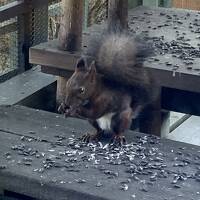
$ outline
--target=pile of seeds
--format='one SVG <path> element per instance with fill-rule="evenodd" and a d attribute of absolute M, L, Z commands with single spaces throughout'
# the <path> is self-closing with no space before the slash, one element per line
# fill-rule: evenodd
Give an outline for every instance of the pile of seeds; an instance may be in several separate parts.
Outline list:
<path fill-rule="evenodd" d="M 184 184 L 183 183 L 189 180 L 193 180 L 197 183 L 200 182 L 200 155 L 196 154 L 189 154 L 184 152 L 186 148 L 182 147 L 177 150 L 169 149 L 169 153 L 164 153 L 160 139 L 154 136 L 137 136 L 132 143 L 119 147 L 114 146 L 99 142 L 86 144 L 73 136 L 67 139 L 66 137 L 59 136 L 55 136 L 56 142 L 50 144 L 49 149 L 45 152 L 41 152 L 36 149 L 31 147 L 32 141 L 22 139 L 23 143 L 11 147 L 11 152 L 7 152 L 5 155 L 6 158 L 9 157 L 8 161 L 9 161 L 13 151 L 23 158 L 16 163 L 29 167 L 30 166 L 34 166 L 34 159 L 40 159 L 41 166 L 33 169 L 34 172 L 41 174 L 53 169 L 62 170 L 63 174 L 65 172 L 79 174 L 84 177 L 84 174 L 81 174 L 83 169 L 88 171 L 88 174 L 92 170 L 98 171 L 101 175 L 103 179 L 115 179 L 119 181 L 118 189 L 125 191 L 129 190 L 129 187 L 133 182 L 139 184 L 141 192 L 148 192 L 150 186 L 151 188 L 161 180 L 165 179 L 172 188 L 177 189 L 182 188 Z M 87 183 L 87 177 L 83 178 L 74 179 L 74 182 L 81 184 Z M 98 180 L 94 187 L 104 187 L 104 183 Z M 60 183 L 65 184 L 67 180 L 61 180 Z M 56 177 L 53 177 L 54 182 L 57 181 Z M 3 165 L 0 169 L 4 169 Z"/>
<path fill-rule="evenodd" d="M 200 12 L 189 12 L 170 10 L 160 10 L 160 11 L 152 9 L 147 12 L 145 9 L 137 10 L 130 15 L 129 28 L 130 32 L 138 34 L 142 34 L 146 39 L 152 43 L 155 50 L 155 55 L 165 55 L 177 58 L 175 67 L 171 62 L 162 63 L 162 58 L 151 59 L 148 61 L 156 63 L 163 64 L 169 67 L 172 66 L 173 71 L 178 69 L 178 68 L 183 66 L 189 70 L 193 69 L 193 64 L 197 65 L 196 64 L 195 60 L 200 58 L 200 39 L 199 35 L 200 31 Z M 195 71 L 200 70 L 200 67 L 194 66 Z"/>

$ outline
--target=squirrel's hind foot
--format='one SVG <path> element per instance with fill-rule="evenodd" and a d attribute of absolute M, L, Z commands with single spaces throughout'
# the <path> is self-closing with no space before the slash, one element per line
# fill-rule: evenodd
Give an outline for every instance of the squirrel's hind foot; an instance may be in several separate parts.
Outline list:
<path fill-rule="evenodd" d="M 110 143 L 110 145 L 117 146 L 121 146 L 126 145 L 127 141 L 126 143 L 126 139 L 125 136 L 118 135 L 114 135 L 111 140 Z"/>
<path fill-rule="evenodd" d="M 97 142 L 101 140 L 102 138 L 102 134 L 103 136 L 102 132 L 100 132 L 93 134 L 87 133 L 81 137 L 81 140 L 86 143 L 93 142 Z"/>

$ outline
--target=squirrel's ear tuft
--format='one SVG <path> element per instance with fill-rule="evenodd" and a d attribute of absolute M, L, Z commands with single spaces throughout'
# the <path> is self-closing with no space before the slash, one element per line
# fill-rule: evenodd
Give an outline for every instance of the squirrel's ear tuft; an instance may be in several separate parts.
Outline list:
<path fill-rule="evenodd" d="M 88 68 L 87 63 L 85 59 L 86 58 L 80 58 L 77 62 L 75 69 L 75 71 L 87 71 Z"/>
<path fill-rule="evenodd" d="M 92 62 L 89 67 L 89 79 L 93 82 L 95 80 L 96 74 L 96 65 L 95 61 L 92 61 Z"/>

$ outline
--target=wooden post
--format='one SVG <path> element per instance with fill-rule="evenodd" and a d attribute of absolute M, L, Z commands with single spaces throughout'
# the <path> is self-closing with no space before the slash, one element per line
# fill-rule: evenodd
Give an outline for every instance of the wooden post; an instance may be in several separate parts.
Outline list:
<path fill-rule="evenodd" d="M 161 104 L 161 87 L 157 88 L 159 90 L 159 94 L 157 99 L 151 104 L 146 107 L 141 115 L 139 123 L 139 131 L 143 133 L 151 134 L 159 136 L 161 136 L 162 122 Z"/>
<path fill-rule="evenodd" d="M 63 12 L 63 16 L 61 21 L 61 25 L 59 35 L 59 48 L 63 49 L 61 50 L 73 51 L 80 50 L 81 48 L 82 34 L 82 30 L 83 22 L 82 24 L 83 16 L 84 0 L 63 0 L 62 3 Z"/>
<path fill-rule="evenodd" d="M 161 137 L 164 137 L 168 135 L 170 131 L 170 112 L 168 111 L 163 111 L 162 109 L 161 100 L 161 96 L 162 88 L 160 87 L 156 88 L 159 89 L 159 93 L 158 97 L 155 102 L 146 107 L 140 118 L 139 125 L 139 131 L 144 133 L 151 134 Z"/>
<path fill-rule="evenodd" d="M 110 26 L 114 25 L 119 22 L 122 28 L 127 29 L 128 25 L 128 0 L 109 0 L 108 9 L 108 27 L 112 27 Z"/>
<path fill-rule="evenodd" d="M 60 29 L 58 38 L 59 40 L 59 49 L 63 50 L 72 51 L 76 51 L 81 50 L 82 35 L 82 31 L 83 23 L 82 24 L 83 17 L 84 1 L 82 0 L 62 0 L 62 4 L 63 14 L 61 21 Z M 68 79 L 60 77 L 58 78 L 57 87 L 57 104 L 59 104 L 64 101 L 65 93 L 65 87 L 67 80 Z"/>

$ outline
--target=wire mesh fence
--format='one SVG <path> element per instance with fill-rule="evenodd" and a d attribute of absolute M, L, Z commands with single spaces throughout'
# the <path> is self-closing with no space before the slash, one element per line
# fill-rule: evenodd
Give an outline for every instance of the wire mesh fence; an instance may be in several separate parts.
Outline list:
<path fill-rule="evenodd" d="M 50 5 L 49 3 L 48 12 L 48 38 L 49 40 L 56 39 L 58 36 L 59 29 L 60 27 L 60 23 L 62 15 L 61 1 L 60 0 L 57 0 L 53 1 Z"/>
<path fill-rule="evenodd" d="M 15 18 L 13 18 L 9 20 L 2 23 L 0 23 L 0 76 L 13 70 L 17 68 L 18 64 L 18 40 L 17 23 L 17 19 Z"/>

